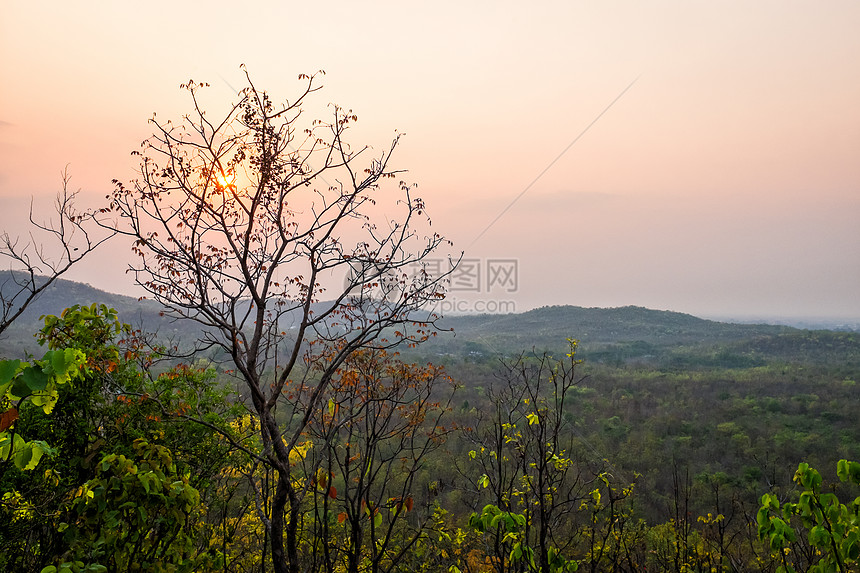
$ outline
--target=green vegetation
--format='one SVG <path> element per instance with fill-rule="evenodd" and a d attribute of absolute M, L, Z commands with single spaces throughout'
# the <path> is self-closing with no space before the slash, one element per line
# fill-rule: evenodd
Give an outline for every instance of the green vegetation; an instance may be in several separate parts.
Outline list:
<path fill-rule="evenodd" d="M 51 414 L 58 400 L 60 388 L 77 377 L 85 359 L 85 355 L 76 349 L 68 348 L 61 350 L 49 350 L 42 359 L 30 363 L 18 360 L 5 360 L 0 363 L 0 407 L 3 411 L 0 421 L 0 460 L 7 463 L 12 462 L 17 469 L 27 471 L 35 468 L 44 454 L 52 452 L 50 445 L 42 440 L 27 440 L 18 429 L 17 421 L 20 417 L 21 410 L 29 407 L 38 407 L 46 415 Z"/>
<path fill-rule="evenodd" d="M 692 570 L 741 571 L 848 571 L 857 570 L 860 463 L 860 431 L 856 423 L 856 370 L 852 370 L 851 335 L 833 333 L 842 343 L 831 364 L 784 361 L 781 354 L 761 353 L 757 365 L 722 367 L 712 362 L 692 363 L 688 369 L 635 362 L 616 365 L 583 361 L 575 343 L 560 355 L 532 352 L 493 361 L 449 357 L 446 369 L 402 363 L 396 355 L 362 352 L 342 366 L 290 457 L 301 519 L 297 532 L 299 557 L 313 571 L 597 571 Z M 38 443 L 39 454 L 24 460 L 23 448 L 3 450 L 0 472 L 3 494 L 0 506 L 0 564 L 5 570 L 62 571 L 265 571 L 271 568 L 266 517 L 272 509 L 273 475 L 259 460 L 261 448 L 253 417 L 246 415 L 229 374 L 207 366 L 164 363 L 161 353 L 105 306 L 91 305 L 46 317 L 37 339 L 50 349 L 41 361 L 4 360 L 4 443 Z M 811 466 L 836 466 L 838 480 L 828 485 Z M 815 332 L 816 344 L 831 337 Z M 452 400 L 451 378 L 459 385 Z"/>
<path fill-rule="evenodd" d="M 303 101 L 317 91 L 317 76 L 300 76 L 305 88 L 291 101 L 277 104 L 246 75 L 247 85 L 219 120 L 203 111 L 201 83 L 186 84 L 194 109 L 175 122 L 152 119 L 154 134 L 140 146 L 140 179 L 116 183 L 107 206 L 81 216 L 61 194 L 58 227 L 36 225 L 66 253 L 53 263 L 43 257 L 37 238 L 20 244 L 5 235 L 0 253 L 25 269 L 0 280 L 0 333 L 7 336 L 0 368 L 0 570 L 63 572 L 382 573 L 558 573 L 574 571 L 856 571 L 859 550 L 857 526 L 860 436 L 856 413 L 860 334 L 720 323 L 639 308 L 599 309 L 548 307 L 518 315 L 442 319 L 424 310 L 445 295 L 446 272 L 430 273 L 447 241 L 431 229 L 424 203 L 405 182 L 382 194 L 379 185 L 400 173 L 387 166 L 398 140 L 376 157 L 344 140 L 357 116 L 335 105 L 328 121 L 301 122 Z M 137 283 L 155 302 L 96 296 L 80 284 L 64 292 L 60 274 L 101 242 L 87 235 L 90 225 L 132 239 Z M 840 483 L 828 484 L 809 466 L 836 467 Z M 341 289 L 322 286 L 339 270 L 347 275 Z M 787 472 L 798 465 L 794 490 Z"/>
<path fill-rule="evenodd" d="M 211 370 L 180 365 L 158 369 L 158 353 L 146 346 L 137 332 L 119 322 L 115 311 L 102 306 L 69 307 L 60 317 L 47 316 L 38 339 L 50 348 L 44 360 L 28 365 L 17 360 L 3 360 L 0 369 L 15 373 L 3 402 L 4 440 L 16 445 L 11 451 L 5 447 L 0 462 L 0 483 L 3 491 L 0 526 L 0 566 L 5 570 L 38 571 L 43 568 L 73 571 L 133 570 L 132 562 L 147 570 L 178 570 L 167 565 L 200 563 L 189 529 L 200 517 L 201 499 L 208 503 L 218 481 L 217 472 L 233 454 L 216 436 L 227 431 L 237 409 L 224 401 L 227 391 L 217 389 Z M 191 410 L 197 412 L 205 424 L 180 423 Z M 23 435 L 29 440 L 19 447 Z"/>
<path fill-rule="evenodd" d="M 831 571 L 847 571 L 856 570 L 860 556 L 860 495 L 846 505 L 840 502 L 838 494 L 822 492 L 822 476 L 806 463 L 801 463 L 793 479 L 803 488 L 796 502 L 786 502 L 781 505 L 777 495 L 766 494 L 761 498 L 762 505 L 757 514 L 760 538 L 769 543 L 777 558 L 781 562 L 779 570 L 789 572 L 803 570 L 820 573 Z M 841 482 L 860 487 L 860 463 L 843 459 L 837 463 L 837 474 Z M 798 522 L 806 534 L 806 543 L 798 543 L 798 535 L 791 522 Z"/>

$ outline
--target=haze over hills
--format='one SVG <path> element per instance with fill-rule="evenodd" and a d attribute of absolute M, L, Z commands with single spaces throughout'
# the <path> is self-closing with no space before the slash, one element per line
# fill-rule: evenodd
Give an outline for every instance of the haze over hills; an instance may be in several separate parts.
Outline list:
<path fill-rule="evenodd" d="M 152 331 L 157 330 L 162 333 L 178 334 L 183 331 L 194 336 L 200 330 L 191 323 L 185 324 L 160 317 L 161 308 L 159 304 L 153 301 L 105 292 L 83 283 L 62 279 L 58 279 L 41 294 L 8 329 L 0 341 L 0 356 L 19 356 L 27 352 L 38 354 L 40 349 L 33 336 L 43 324 L 39 317 L 46 315 L 58 315 L 66 308 L 75 304 L 83 305 L 104 304 L 117 310 L 121 319 L 126 323 Z M 0 273 L 0 288 L 7 298 L 15 286 L 10 280 L 10 272 Z"/>
<path fill-rule="evenodd" d="M 571 306 L 548 306 L 517 314 L 450 316 L 442 318 L 438 324 L 445 331 L 415 350 L 403 351 L 404 355 L 417 359 L 438 360 L 442 357 L 480 359 L 532 350 L 563 351 L 568 337 L 580 340 L 581 355 L 589 361 L 618 364 L 642 362 L 668 367 L 688 367 L 693 364 L 726 367 L 749 367 L 776 359 L 786 361 L 804 360 L 815 362 L 831 360 L 846 364 L 860 364 L 860 334 L 827 330 L 804 330 L 784 325 L 719 322 L 677 312 L 653 310 L 640 307 L 590 308 Z M 0 342 L 0 355 L 13 356 L 41 352 L 33 337 L 41 324 L 40 315 L 61 313 L 63 309 L 74 304 L 104 303 L 116 309 L 123 321 L 166 338 L 195 340 L 200 327 L 191 321 L 176 321 L 160 315 L 161 307 L 156 302 L 108 293 L 82 283 L 59 279 L 44 292 L 11 327 Z"/>

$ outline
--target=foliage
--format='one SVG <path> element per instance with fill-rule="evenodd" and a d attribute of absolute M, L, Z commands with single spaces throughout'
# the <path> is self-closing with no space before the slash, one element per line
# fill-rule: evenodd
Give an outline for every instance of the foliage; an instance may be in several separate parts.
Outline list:
<path fill-rule="evenodd" d="M 84 307 L 74 305 L 58 316 L 45 316 L 45 325 L 39 334 L 40 342 L 51 348 L 46 355 L 71 354 L 78 357 L 74 384 L 56 385 L 51 415 L 46 415 L 45 408 L 26 403 L 15 429 L 44 443 L 50 443 L 56 454 L 47 464 L 44 472 L 22 472 L 10 464 L 0 468 L 0 481 L 4 489 L 0 541 L 8 551 L 0 552 L 0 567 L 37 570 L 60 555 L 69 557 L 63 567 L 84 567 L 80 558 L 73 558 L 69 534 L 64 535 L 56 527 L 62 511 L 71 511 L 72 500 L 86 491 L 99 493 L 98 479 L 108 480 L 106 471 L 134 473 L 138 457 L 152 458 L 140 445 L 154 438 L 161 442 L 159 454 L 179 457 L 160 470 L 168 478 L 174 473 L 203 495 L 211 495 L 212 476 L 230 458 L 231 445 L 215 437 L 218 430 L 226 432 L 235 408 L 224 402 L 228 392 L 216 386 L 212 369 L 178 365 L 158 375 L 138 368 L 154 363 L 139 334 L 120 322 L 115 311 L 101 304 Z M 109 537 L 116 523 L 101 522 L 102 532 L 96 531 L 96 522 L 90 520 L 88 538 L 92 543 L 104 536 Z M 196 418 L 207 424 L 175 423 Z M 75 552 L 84 551 L 79 540 Z M 99 563 L 86 561 L 96 568 Z M 158 503 L 157 497 L 147 503 Z"/>
<path fill-rule="evenodd" d="M 725 373 L 655 373 L 646 369 L 627 372 L 592 367 L 593 377 L 573 376 L 549 357 L 539 354 L 509 361 L 491 382 L 488 364 L 454 365 L 470 383 L 463 391 L 470 405 L 450 411 L 438 390 L 448 387 L 441 369 L 406 364 L 379 350 L 356 353 L 337 370 L 289 458 L 299 515 L 296 538 L 302 561 L 312 570 L 449 571 L 469 572 L 550 570 L 674 570 L 773 571 L 780 565 L 802 571 L 823 562 L 815 524 L 800 533 L 802 514 L 784 518 L 785 503 L 771 513 L 786 523 L 783 551 L 761 550 L 747 520 L 755 511 L 746 503 L 765 479 L 776 482 L 767 466 L 733 465 L 732 457 L 746 455 L 773 427 L 795 428 L 798 417 L 828 408 L 835 433 L 843 420 L 835 397 L 852 391 L 842 378 L 810 388 L 789 380 L 797 370 L 756 368 L 732 373 L 738 386 L 725 382 Z M 49 317 L 40 337 L 48 347 L 72 347 L 86 355 L 74 384 L 60 384 L 52 415 L 27 402 L 17 430 L 51 444 L 60 455 L 43 463 L 45 470 L 20 472 L 9 462 L 4 478 L 2 538 L 7 551 L 0 559 L 5 568 L 39 570 L 47 565 L 71 571 L 99 571 L 106 563 L 96 548 L 120 539 L 133 525 L 102 521 L 81 518 L 81 532 L 57 531 L 59 523 L 77 524 L 84 490 L 131 477 L 120 468 L 142 467 L 136 445 L 144 442 L 168 449 L 177 473 L 162 470 L 166 478 L 186 483 L 200 495 L 194 510 L 165 517 L 175 527 L 181 514 L 185 524 L 163 556 L 162 565 L 241 572 L 272 568 L 271 556 L 263 552 L 277 484 L 274 470 L 260 461 L 263 450 L 256 416 L 237 416 L 205 360 L 156 372 L 139 370 L 151 362 L 139 338 L 120 323 L 112 310 L 97 306 L 71 308 L 58 317 Z M 709 450 L 723 456 L 692 477 L 673 463 L 672 496 L 656 498 L 659 470 L 639 479 L 648 497 L 616 479 L 631 462 L 625 450 L 632 447 L 641 461 L 658 460 L 659 448 L 649 435 L 660 431 L 671 454 L 692 465 L 698 454 L 675 436 L 698 433 L 715 438 Z M 576 468 L 571 511 L 550 522 L 548 550 L 542 551 L 539 533 L 543 518 L 533 483 L 547 483 Z M 448 455 L 440 455 L 431 429 L 443 437 L 456 422 L 437 425 L 432 411 L 453 417 L 471 442 L 453 439 L 448 446 L 470 462 L 465 471 L 472 482 L 458 482 Z M 670 402 L 656 402 L 670 388 L 674 406 L 702 413 L 695 400 L 706 400 L 713 406 L 695 423 L 666 418 Z M 291 400 L 302 406 L 313 387 L 298 379 L 286 386 Z M 615 452 L 612 467 L 586 460 L 583 448 Z M 172 507 L 138 487 L 138 503 L 166 510 Z M 788 381 L 767 396 L 755 393 L 779 375 Z M 554 399 L 554 381 L 572 380 L 563 400 Z M 542 495 L 546 507 L 566 491 L 558 486 Z M 548 446 L 556 416 L 561 440 L 558 450 Z M 659 501 L 675 511 L 656 513 L 652 507 Z M 499 474 L 510 487 L 495 494 Z M 853 466 L 844 461 L 838 470 L 848 477 Z M 642 518 L 669 516 L 648 526 Z M 308 380 L 320 365 L 308 364 Z"/>
<path fill-rule="evenodd" d="M 757 517 L 760 539 L 767 542 L 782 562 L 780 570 L 792 573 L 800 563 L 808 571 L 821 573 L 833 571 L 856 571 L 860 565 L 860 495 L 847 504 L 841 503 L 837 494 L 822 492 L 822 478 L 818 471 L 812 468 L 806 463 L 800 463 L 793 480 L 803 488 L 797 501 L 780 503 L 776 495 L 770 494 L 763 495 Z M 856 486 L 860 485 L 860 463 L 843 459 L 837 463 L 837 474 L 841 482 Z M 805 563 L 803 557 L 792 555 L 792 542 L 798 541 L 793 523 L 799 523 L 805 531 L 809 544 L 814 550 L 814 555 Z"/>
<path fill-rule="evenodd" d="M 528 520 L 526 515 L 501 510 L 496 505 L 488 504 L 483 509 L 481 513 L 473 513 L 469 520 L 469 525 L 479 533 L 496 532 L 502 535 L 500 543 L 507 553 L 507 561 L 510 565 L 510 570 L 539 571 L 547 571 L 547 573 L 565 573 L 579 570 L 579 563 L 575 560 L 565 559 L 555 547 L 549 547 L 547 551 L 546 569 L 540 569 L 535 561 L 535 552 L 528 544 Z M 506 559 L 502 555 L 502 562 Z"/>
<path fill-rule="evenodd" d="M 132 444 L 135 454 L 132 458 L 115 454 L 106 455 L 97 465 L 95 476 L 79 489 L 69 507 L 67 519 L 58 526 L 70 548 L 57 565 L 44 568 L 41 573 L 93 571 L 131 571 L 178 572 L 200 570 L 209 555 L 194 558 L 194 532 L 190 528 L 200 508 L 200 494 L 190 483 L 189 473 L 180 473 L 168 448 L 139 439 Z"/>
<path fill-rule="evenodd" d="M 84 353 L 76 349 L 48 350 L 41 360 L 26 362 L 18 360 L 8 360 L 0 361 L 0 407 L 3 411 L 0 417 L 0 466 L 11 462 L 17 468 L 23 470 L 33 470 L 45 453 L 54 453 L 50 445 L 42 440 L 26 440 L 17 429 L 20 416 L 27 406 L 37 407 L 45 414 L 50 414 L 56 405 L 59 394 L 59 388 L 77 378 L 85 359 Z"/>
<path fill-rule="evenodd" d="M 44 324 L 38 335 L 40 345 L 47 345 L 50 349 L 69 348 L 77 348 L 87 353 L 87 374 L 94 369 L 110 372 L 116 369 L 120 360 L 118 348 L 114 343 L 117 336 L 130 328 L 119 321 L 117 311 L 102 304 L 93 304 L 89 306 L 73 305 L 63 310 L 60 316 L 43 316 Z"/>
<path fill-rule="evenodd" d="M 361 350 L 339 365 L 289 454 L 291 484 L 296 493 L 296 543 L 302 564 L 308 571 L 515 572 L 578 566 L 578 570 L 776 571 L 837 570 L 856 570 L 857 463 L 837 463 L 838 484 L 829 487 L 815 470 L 802 464 L 796 475 L 797 492 L 773 486 L 789 480 L 784 461 L 804 455 L 814 463 L 856 454 L 855 372 L 839 361 L 830 366 L 781 364 L 727 369 L 712 365 L 696 370 L 659 369 L 651 365 L 581 364 L 577 354 L 558 360 L 538 352 L 506 360 L 501 369 L 486 361 L 453 362 L 445 369 L 464 382 L 456 409 L 449 408 L 448 377 L 439 367 L 410 364 L 380 350 Z M 141 547 L 156 540 L 146 533 L 185 524 L 152 565 L 240 573 L 272 570 L 268 521 L 273 517 L 279 477 L 266 457 L 257 415 L 243 415 L 209 361 L 159 366 L 142 338 L 120 323 L 114 311 L 99 305 L 69 308 L 38 335 L 51 352 L 68 348 L 85 354 L 72 383 L 59 384 L 50 415 L 28 398 L 19 404 L 20 417 L 9 430 L 49 445 L 58 455 L 42 457 L 36 470 L 21 471 L 10 459 L 0 469 L 0 569 L 38 571 L 51 566 L 69 571 L 99 571 L 111 565 L 99 548 L 115 542 L 118 557 L 130 548 L 119 539 L 139 517 L 118 512 L 108 524 L 110 497 L 105 493 L 105 511 L 78 515 L 85 505 L 80 493 L 113 483 L 134 493 L 136 503 L 153 509 L 164 525 L 137 524 Z M 145 463 L 136 447 L 145 442 L 169 455 L 176 471 L 163 468 L 162 489 L 177 481 L 196 491 L 199 499 L 187 513 L 128 481 Z M 320 351 L 320 361 L 305 361 L 286 385 L 278 422 L 292 432 L 330 355 Z M 560 520 L 549 520 L 547 551 L 541 550 L 539 490 L 546 508 L 554 500 L 570 500 Z M 459 427 L 466 432 L 440 450 L 441 439 Z M 553 387 L 568 377 L 573 382 L 558 401 Z M 550 448 L 552 431 L 557 418 L 559 446 Z M 579 376 L 555 367 L 573 361 Z M 637 474 L 635 488 L 620 476 Z M 541 479 L 560 488 L 540 490 Z M 565 468 L 571 482 L 558 481 Z M 434 422 L 444 412 L 445 426 Z"/>

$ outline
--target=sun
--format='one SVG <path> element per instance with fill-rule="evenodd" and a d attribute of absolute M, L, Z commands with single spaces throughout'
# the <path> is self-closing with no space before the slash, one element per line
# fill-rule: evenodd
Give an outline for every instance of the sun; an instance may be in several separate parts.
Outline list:
<path fill-rule="evenodd" d="M 219 190 L 231 188 L 235 188 L 235 184 L 236 178 L 234 173 L 220 170 L 214 174 L 215 182 Z"/>

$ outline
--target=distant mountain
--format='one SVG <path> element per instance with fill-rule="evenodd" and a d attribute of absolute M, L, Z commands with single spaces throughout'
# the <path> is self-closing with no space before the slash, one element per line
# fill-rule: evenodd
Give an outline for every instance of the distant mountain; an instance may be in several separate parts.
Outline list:
<path fill-rule="evenodd" d="M 686 344 L 711 340 L 727 340 L 752 334 L 773 334 L 791 331 L 790 327 L 765 325 L 746 325 L 716 322 L 677 312 L 651 310 L 646 308 L 630 306 L 615 308 L 587 308 L 572 306 L 546 306 L 519 314 L 451 317 L 444 319 L 442 325 L 451 325 L 458 332 L 467 336 L 481 332 L 486 342 L 520 346 L 528 343 L 540 346 L 551 345 L 559 338 L 571 337 L 592 343 L 611 343 L 626 340 L 640 340 L 663 344 Z"/>
<path fill-rule="evenodd" d="M 730 368 L 762 365 L 775 361 L 816 363 L 825 361 L 860 367 L 860 334 L 825 330 L 810 331 L 781 325 L 727 323 L 703 319 L 687 314 L 631 306 L 615 308 L 587 308 L 572 306 L 548 306 L 518 314 L 445 317 L 437 324 L 454 332 L 441 334 L 418 349 L 415 354 L 428 359 L 441 356 L 481 358 L 504 356 L 532 350 L 558 352 L 564 350 L 568 338 L 580 340 L 580 356 L 591 362 L 619 364 L 647 363 L 664 367 L 689 368 L 694 365 Z"/>
<path fill-rule="evenodd" d="M 563 351 L 568 338 L 581 340 L 581 356 L 592 362 L 618 364 L 648 363 L 667 367 L 688 368 L 692 366 L 747 367 L 778 361 L 833 362 L 850 367 L 860 367 L 860 334 L 825 330 L 806 330 L 778 325 L 729 323 L 703 319 L 687 314 L 631 306 L 616 308 L 587 308 L 572 306 L 548 306 L 517 314 L 443 317 L 437 324 L 446 330 L 415 350 L 404 350 L 403 355 L 412 359 L 437 361 L 441 358 L 484 360 L 531 350 Z M 108 293 L 85 284 L 61 279 L 56 281 L 7 332 L 0 344 L 0 356 L 19 356 L 26 352 L 39 353 L 33 335 L 41 325 L 39 316 L 49 314 L 59 315 L 63 309 L 74 304 L 103 303 L 116 308 L 122 321 L 172 339 L 196 340 L 201 330 L 193 321 L 175 321 L 160 315 L 161 306 L 152 301 Z"/>
<path fill-rule="evenodd" d="M 72 304 L 89 305 L 95 303 L 103 303 L 125 313 L 154 311 L 157 315 L 157 304 L 151 301 L 141 301 L 133 297 L 109 293 L 83 283 L 62 279 L 58 279 L 45 290 L 24 313 L 21 318 L 23 322 L 31 322 L 37 320 L 39 316 L 49 314 L 59 314 L 64 309 Z M 0 288 L 5 296 L 12 292 L 16 285 L 11 281 L 11 272 L 0 272 Z M 36 277 L 40 284 L 47 280 L 43 277 Z"/>
<path fill-rule="evenodd" d="M 180 337 L 184 335 L 196 338 L 200 328 L 188 321 L 181 322 L 169 320 L 159 314 L 163 308 L 157 303 L 150 300 L 138 300 L 137 298 L 105 292 L 89 285 L 64 279 L 58 279 L 39 296 L 9 328 L 0 341 L 0 356 L 22 356 L 26 353 L 40 354 L 45 349 L 40 349 L 33 336 L 43 325 L 40 317 L 46 315 L 58 315 L 66 308 L 75 304 L 83 305 L 104 304 L 117 310 L 121 320 L 135 327 L 139 327 L 152 332 L 157 331 L 164 336 Z M 10 272 L 0 272 L 0 288 L 6 296 L 16 287 L 10 280 Z"/>

